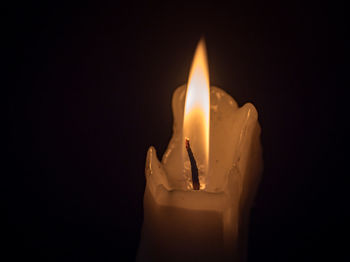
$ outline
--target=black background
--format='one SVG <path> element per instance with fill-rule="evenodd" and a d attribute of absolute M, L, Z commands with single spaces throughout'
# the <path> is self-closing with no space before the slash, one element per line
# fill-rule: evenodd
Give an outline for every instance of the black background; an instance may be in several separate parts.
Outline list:
<path fill-rule="evenodd" d="M 158 3 L 68 4 L 50 2 L 49 5 L 27 4 L 7 9 L 5 25 L 9 34 L 4 41 L 7 45 L 9 78 L 7 106 L 9 119 L 9 130 L 6 163 L 6 198 L 7 202 L 6 249 L 12 260 L 22 257 L 43 261 L 133 261 L 137 251 L 143 214 L 142 201 L 145 184 L 144 167 L 146 152 L 150 145 L 155 145 L 160 159 L 165 150 L 172 132 L 171 96 L 176 87 L 186 82 L 194 50 L 199 38 L 204 34 L 207 44 L 211 83 L 224 89 L 236 99 L 241 107 L 245 102 L 252 102 L 258 110 L 262 133 L 265 169 L 251 218 L 248 261 L 315 261 L 324 258 L 334 261 L 345 261 L 345 247 L 348 240 L 342 240 L 342 223 L 347 221 L 345 195 L 340 187 L 346 174 L 339 166 L 346 159 L 340 148 L 344 127 L 338 125 L 343 83 L 340 76 L 344 69 L 342 65 L 345 8 L 342 3 L 298 2 L 222 3 L 214 0 L 213 3 Z"/>

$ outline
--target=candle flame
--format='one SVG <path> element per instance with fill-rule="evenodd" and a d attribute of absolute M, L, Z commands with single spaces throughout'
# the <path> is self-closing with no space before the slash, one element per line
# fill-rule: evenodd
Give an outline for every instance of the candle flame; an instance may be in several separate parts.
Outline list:
<path fill-rule="evenodd" d="M 206 48 L 204 39 L 201 39 L 197 46 L 190 71 L 186 94 L 183 131 L 183 142 L 186 138 L 190 140 L 193 153 L 200 168 L 202 173 L 206 174 L 208 170 L 209 154 L 210 108 L 209 77 L 209 73 L 207 59 Z"/>

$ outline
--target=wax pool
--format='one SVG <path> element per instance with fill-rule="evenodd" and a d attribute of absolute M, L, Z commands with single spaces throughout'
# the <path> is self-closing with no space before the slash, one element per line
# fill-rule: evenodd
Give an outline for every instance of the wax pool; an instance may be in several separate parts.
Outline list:
<path fill-rule="evenodd" d="M 260 127 L 257 112 L 254 106 L 250 102 L 239 108 L 233 98 L 221 89 L 214 87 L 210 87 L 210 135 L 209 170 L 205 177 L 200 177 L 201 190 L 192 190 L 188 170 L 189 166 L 183 163 L 183 148 L 185 144 L 182 134 L 186 86 L 181 86 L 173 93 L 172 106 L 174 118 L 173 135 L 161 162 L 159 162 L 154 148 L 150 147 L 147 154 L 146 165 L 146 186 L 144 198 L 144 219 L 139 250 L 137 257 L 137 261 L 243 261 L 245 257 L 245 250 L 249 213 L 257 188 L 262 169 L 262 152 L 260 142 Z"/>

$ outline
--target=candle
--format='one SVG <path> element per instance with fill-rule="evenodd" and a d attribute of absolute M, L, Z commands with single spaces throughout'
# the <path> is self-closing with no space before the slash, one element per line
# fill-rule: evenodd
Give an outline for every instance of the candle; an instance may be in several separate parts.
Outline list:
<path fill-rule="evenodd" d="M 157 158 L 155 147 L 149 147 L 146 160 L 146 187 L 144 197 L 144 220 L 137 260 L 142 261 L 243 261 L 245 257 L 245 249 L 249 214 L 262 170 L 262 152 L 260 144 L 260 129 L 257 111 L 250 102 L 239 108 L 233 98 L 221 89 L 216 87 L 209 87 L 209 76 L 204 39 L 200 40 L 195 53 L 187 86 L 181 86 L 175 90 L 172 100 L 172 107 L 174 118 L 173 135 L 161 162 Z"/>

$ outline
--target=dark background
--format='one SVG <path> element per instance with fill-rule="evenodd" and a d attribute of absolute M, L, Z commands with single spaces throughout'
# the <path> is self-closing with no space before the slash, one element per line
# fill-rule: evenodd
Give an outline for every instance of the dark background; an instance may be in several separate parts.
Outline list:
<path fill-rule="evenodd" d="M 341 147 L 345 124 L 339 125 L 340 109 L 343 86 L 341 75 L 345 70 L 342 66 L 345 6 L 341 3 L 300 2 L 222 3 L 214 1 L 210 4 L 173 3 L 163 4 L 140 3 L 86 4 L 27 4 L 6 9 L 5 24 L 7 35 L 2 41 L 9 46 L 5 51 L 9 59 L 6 66 L 9 71 L 4 77 L 9 77 L 7 106 L 9 135 L 4 139 L 8 142 L 4 171 L 7 206 L 6 242 L 5 249 L 13 260 L 23 257 L 43 261 L 133 261 L 137 251 L 143 215 L 142 202 L 145 184 L 144 167 L 146 152 L 150 145 L 155 145 L 160 159 L 165 150 L 172 132 L 171 96 L 176 87 L 186 83 L 195 45 L 203 34 L 207 43 L 211 83 L 224 89 L 236 99 L 240 106 L 250 101 L 258 108 L 265 167 L 263 177 L 252 213 L 249 240 L 248 261 L 317 261 L 323 258 L 333 261 L 345 261 L 346 239 L 342 241 L 343 225 L 348 219 L 342 180 L 348 174 L 339 167 L 346 159 Z"/>

